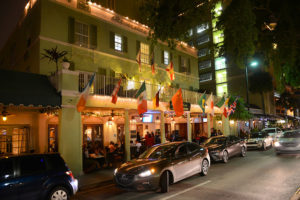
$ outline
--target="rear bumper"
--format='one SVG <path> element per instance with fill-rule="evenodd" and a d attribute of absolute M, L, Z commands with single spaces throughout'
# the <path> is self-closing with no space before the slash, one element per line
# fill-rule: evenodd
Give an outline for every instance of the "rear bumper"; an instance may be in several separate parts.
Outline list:
<path fill-rule="evenodd" d="M 78 180 L 77 179 L 73 179 L 70 183 L 71 186 L 73 191 L 73 195 L 77 193 L 76 192 L 78 191 Z"/>

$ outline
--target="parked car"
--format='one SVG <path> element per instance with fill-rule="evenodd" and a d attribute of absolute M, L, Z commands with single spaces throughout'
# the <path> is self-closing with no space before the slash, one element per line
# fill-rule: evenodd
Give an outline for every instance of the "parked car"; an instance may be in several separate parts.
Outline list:
<path fill-rule="evenodd" d="M 273 137 L 269 135 L 269 133 L 262 131 L 260 132 L 255 132 L 250 134 L 250 138 L 248 139 L 247 140 L 247 147 L 248 149 L 252 148 L 265 150 L 269 147 L 272 147 L 273 141 Z"/>
<path fill-rule="evenodd" d="M 266 128 L 261 131 L 267 132 L 271 137 L 272 135 L 273 139 L 277 138 L 281 136 L 283 132 L 282 131 L 280 128 Z"/>
<path fill-rule="evenodd" d="M 68 200 L 70 196 L 76 193 L 78 189 L 78 181 L 73 177 L 72 173 L 66 165 L 64 161 L 59 154 L 33 154 L 29 155 L 9 156 L 0 157 L 0 198 L 5 200 L 26 199 L 34 200 L 37 199 L 48 200 L 46 199 L 52 200 L 57 199 Z"/>
<path fill-rule="evenodd" d="M 234 156 L 239 155 L 243 157 L 246 155 L 247 147 L 245 141 L 244 141 L 239 138 L 235 136 L 216 136 L 210 138 L 205 142 L 203 143 L 204 147 L 208 148 L 209 154 L 212 160 L 217 161 L 222 161 L 227 164 L 229 158 Z"/>
<path fill-rule="evenodd" d="M 300 129 L 296 130 L 288 131 L 284 132 L 282 136 L 276 140 L 274 144 L 275 148 L 277 154 L 290 153 L 300 153 Z"/>
<path fill-rule="evenodd" d="M 136 159 L 127 162 L 121 165 L 119 168 L 115 169 L 114 176 L 115 183 L 121 188 L 137 190 L 155 190 L 160 188 L 162 192 L 168 192 L 169 188 L 169 185 L 196 174 L 207 175 L 210 164 L 210 158 L 207 149 L 204 148 L 195 143 L 187 142 L 172 142 L 164 144 L 155 145 L 147 150 Z"/>

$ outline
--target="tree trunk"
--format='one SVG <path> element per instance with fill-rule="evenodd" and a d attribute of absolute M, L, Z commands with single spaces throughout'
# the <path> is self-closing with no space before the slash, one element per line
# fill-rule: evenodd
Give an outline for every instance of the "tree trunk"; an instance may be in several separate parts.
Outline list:
<path fill-rule="evenodd" d="M 265 108 L 264 95 L 263 94 L 265 93 L 261 92 L 260 95 L 261 93 L 261 98 L 262 104 L 263 114 L 265 114 Z"/>

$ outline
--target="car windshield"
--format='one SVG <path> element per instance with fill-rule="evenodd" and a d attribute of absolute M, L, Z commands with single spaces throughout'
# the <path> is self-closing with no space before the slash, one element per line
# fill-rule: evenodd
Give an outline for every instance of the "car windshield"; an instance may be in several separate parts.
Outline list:
<path fill-rule="evenodd" d="M 250 136 L 250 138 L 263 138 L 268 136 L 269 135 L 265 132 L 254 132 L 256 133 L 252 133 Z"/>
<path fill-rule="evenodd" d="M 267 129 L 263 130 L 264 132 L 271 133 L 275 133 L 275 129 Z"/>
<path fill-rule="evenodd" d="M 153 147 L 149 149 L 140 155 L 139 158 L 144 159 L 158 159 L 164 157 L 165 157 L 174 150 L 177 145 L 178 144 L 172 144 L 170 145 L 165 145 Z"/>
<path fill-rule="evenodd" d="M 298 131 L 289 131 L 284 133 L 282 137 L 285 138 L 300 138 L 300 130 L 296 130 Z"/>
<path fill-rule="evenodd" d="M 226 141 L 226 137 L 218 137 L 216 138 L 212 138 L 206 141 L 204 144 L 222 144 Z"/>

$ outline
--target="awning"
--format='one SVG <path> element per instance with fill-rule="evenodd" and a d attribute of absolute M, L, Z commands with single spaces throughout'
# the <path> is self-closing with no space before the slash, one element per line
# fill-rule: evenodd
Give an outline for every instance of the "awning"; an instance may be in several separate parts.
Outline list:
<path fill-rule="evenodd" d="M 61 107 L 61 96 L 51 84 L 47 76 L 38 74 L 20 72 L 4 70 L 0 70 L 0 104 L 7 105 L 19 105 L 39 107 Z"/>

